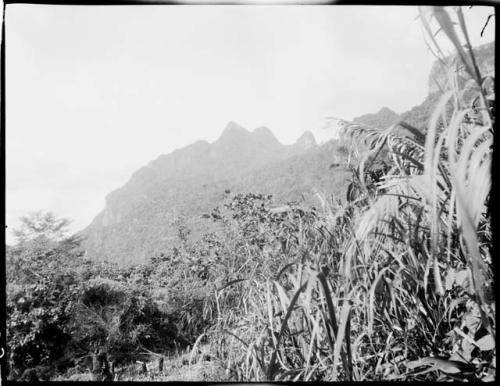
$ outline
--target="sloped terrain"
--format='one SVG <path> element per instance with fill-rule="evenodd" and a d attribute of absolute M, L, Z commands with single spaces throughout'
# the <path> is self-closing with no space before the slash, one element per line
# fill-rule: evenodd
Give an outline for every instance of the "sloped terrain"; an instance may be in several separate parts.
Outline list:
<path fill-rule="evenodd" d="M 262 127 L 250 132 L 231 121 L 224 130 L 220 138 L 212 144 L 200 141 L 167 155 L 161 156 L 136 172 L 123 187 L 109 194 L 106 199 L 106 207 L 82 233 L 86 238 L 84 245 L 89 257 L 116 261 L 122 263 L 136 263 L 167 250 L 177 242 L 176 229 L 173 224 L 178 216 L 186 217 L 193 230 L 193 238 L 211 225 L 201 220 L 201 215 L 210 211 L 221 203 L 227 190 L 236 193 L 255 192 L 274 195 L 277 205 L 288 201 L 305 199 L 307 203 L 314 203 L 313 189 L 341 198 L 345 191 L 347 171 L 340 166 L 336 142 L 332 141 L 318 146 L 312 134 L 308 131 L 301 136 L 294 145 L 281 145 L 268 128 Z"/>

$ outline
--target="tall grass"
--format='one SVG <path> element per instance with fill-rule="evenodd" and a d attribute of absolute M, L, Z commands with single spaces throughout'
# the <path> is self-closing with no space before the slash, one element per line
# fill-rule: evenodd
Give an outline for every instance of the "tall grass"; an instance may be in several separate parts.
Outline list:
<path fill-rule="evenodd" d="M 490 250 L 491 234 L 488 205 L 491 183 L 491 166 L 494 116 L 490 107 L 495 95 L 485 85 L 495 74 L 481 74 L 476 62 L 461 9 L 454 8 L 420 7 L 420 17 L 430 47 L 448 68 L 449 80 L 431 118 L 420 129 L 403 122 L 384 130 L 346 123 L 343 128 L 343 140 L 353 149 L 349 159 L 356 159 L 348 200 L 341 206 L 321 200 L 323 211 L 314 224 L 299 224 L 304 231 L 297 244 L 305 249 L 271 281 L 251 280 L 238 282 L 241 304 L 240 309 L 226 312 L 218 299 L 219 321 L 214 330 L 218 339 L 216 345 L 225 344 L 228 369 L 238 381 L 393 380 L 495 379 L 495 304 Z M 436 31 L 451 40 L 458 54 L 447 59 L 436 39 Z M 374 170 L 374 160 L 385 156 L 386 169 Z M 460 80 L 459 66 L 464 66 L 468 80 L 464 85 Z M 397 125 L 407 130 L 407 136 L 396 133 Z"/>

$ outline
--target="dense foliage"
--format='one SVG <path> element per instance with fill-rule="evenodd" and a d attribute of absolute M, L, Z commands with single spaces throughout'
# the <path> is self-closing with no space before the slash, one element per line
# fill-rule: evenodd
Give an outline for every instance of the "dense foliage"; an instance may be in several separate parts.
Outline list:
<path fill-rule="evenodd" d="M 40 378 L 67 377 L 90 368 L 89 353 L 104 352 L 126 370 L 136 361 L 160 356 L 179 355 L 179 350 L 189 347 L 186 368 L 202 365 L 205 357 L 224 366 L 226 373 L 214 370 L 211 381 L 450 380 L 494 380 L 496 373 L 496 318 L 491 248 L 492 241 L 490 200 L 494 89 L 487 87 L 490 78 L 480 76 L 472 51 L 455 44 L 474 85 L 465 91 L 456 85 L 429 97 L 424 119 L 414 115 L 419 124 L 402 124 L 402 132 L 392 125 L 382 130 L 365 122 L 345 123 L 342 134 L 342 159 L 349 162 L 341 168 L 345 185 L 330 199 L 316 192 L 315 201 L 278 199 L 266 193 L 222 193 L 222 203 L 199 218 L 211 227 L 195 239 L 190 216 L 176 216 L 171 224 L 175 241 L 142 264 L 126 267 L 86 260 L 77 237 L 64 238 L 59 232 L 67 222 L 40 214 L 23 222 L 32 233 L 19 233 L 21 242 L 7 251 L 7 334 L 11 377 L 18 380 L 24 370 L 35 368 Z M 454 24 L 445 10 L 432 8 L 422 10 L 421 19 L 430 33 L 430 11 L 442 31 L 456 44 L 458 28 L 467 36 L 459 7 L 455 11 L 458 22 Z M 292 162 L 299 172 L 312 168 L 299 156 Z M 449 68 L 450 76 L 457 75 L 454 64 Z M 293 183 L 285 176 L 278 183 Z"/>
<path fill-rule="evenodd" d="M 90 256 L 126 264 L 146 262 L 149 257 L 164 252 L 177 242 L 175 225 L 172 220 L 184 216 L 192 231 L 190 238 L 195 239 L 212 230 L 207 221 L 200 221 L 199 216 L 224 202 L 224 191 L 228 189 L 235 193 L 254 192 L 257 186 L 260 193 L 273 195 L 276 201 L 282 203 L 303 198 L 311 204 L 315 201 L 311 186 L 335 195 L 343 194 L 348 173 L 342 166 L 341 157 L 334 157 L 337 145 L 335 141 L 308 149 L 294 145 L 282 145 L 273 137 L 259 135 L 255 131 L 251 133 L 242 128 L 236 129 L 230 128 L 215 143 L 195 144 L 158 159 L 134 175 L 126 185 L 108 197 L 106 208 L 82 234 L 86 237 L 84 245 Z"/>
<path fill-rule="evenodd" d="M 175 326 L 167 314 L 161 311 L 148 291 L 142 288 L 138 280 L 134 280 L 138 274 L 136 266 L 125 271 L 109 264 L 93 262 L 83 258 L 83 252 L 79 247 L 80 240 L 70 238 L 60 241 L 48 241 L 42 242 L 38 239 L 18 244 L 7 252 L 7 332 L 10 372 L 12 377 L 19 377 L 25 369 L 36 368 L 47 378 L 72 367 L 89 366 L 90 354 L 98 350 L 105 350 L 119 361 L 130 360 L 138 353 L 138 344 L 150 348 L 173 346 L 177 335 Z"/>

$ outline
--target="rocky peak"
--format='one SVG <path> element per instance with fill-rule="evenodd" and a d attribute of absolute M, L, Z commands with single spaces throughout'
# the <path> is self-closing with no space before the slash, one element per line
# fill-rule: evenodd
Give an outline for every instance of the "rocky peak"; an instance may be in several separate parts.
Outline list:
<path fill-rule="evenodd" d="M 253 134 L 258 136 L 265 137 L 274 137 L 273 133 L 270 130 L 270 129 L 264 126 L 257 127 L 259 128 L 254 129 Z"/>
<path fill-rule="evenodd" d="M 269 128 L 262 126 L 257 128 L 252 132 L 253 137 L 258 141 L 261 143 L 270 144 L 279 144 L 279 142 Z"/>
<path fill-rule="evenodd" d="M 231 121 L 227 124 L 220 137 L 213 143 L 214 149 L 218 149 L 218 151 L 222 149 L 233 149 L 234 151 L 238 151 L 236 149 L 247 146 L 246 145 L 252 137 L 251 132 L 247 130 L 236 122 Z"/>
<path fill-rule="evenodd" d="M 314 136 L 311 131 L 306 131 L 298 138 L 295 144 L 295 146 L 301 149 L 302 150 L 307 150 L 316 146 L 317 144 Z"/>
<path fill-rule="evenodd" d="M 400 118 L 399 115 L 392 110 L 386 107 L 383 107 L 376 113 L 365 114 L 361 116 L 357 117 L 353 119 L 353 123 L 358 124 L 365 125 L 381 129 L 385 129 L 392 125 L 401 119 Z"/>
<path fill-rule="evenodd" d="M 473 50 L 477 64 L 482 75 L 483 76 L 494 73 L 495 69 L 495 42 L 491 42 L 473 48 Z M 447 66 L 436 60 L 433 65 L 431 71 L 428 81 L 429 93 L 430 94 L 440 91 L 440 88 L 445 89 L 448 81 Z M 460 66 L 459 74 L 464 78 L 464 82 L 471 78 L 462 66 Z M 458 54 L 455 54 L 445 58 L 445 62 L 452 63 Z"/>
<path fill-rule="evenodd" d="M 227 137 L 231 137 L 250 133 L 244 127 L 233 121 L 230 121 L 226 126 L 222 132 L 221 137 L 220 135 L 219 140 L 223 139 Z"/>

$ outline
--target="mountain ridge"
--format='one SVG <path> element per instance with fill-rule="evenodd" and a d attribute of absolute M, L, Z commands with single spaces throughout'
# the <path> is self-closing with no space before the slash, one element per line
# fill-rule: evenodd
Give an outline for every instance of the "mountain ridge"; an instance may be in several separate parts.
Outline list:
<path fill-rule="evenodd" d="M 224 197 L 223 192 L 228 189 L 235 192 L 248 192 L 274 194 L 279 201 L 297 199 L 317 181 L 317 187 L 334 191 L 339 190 L 317 175 L 329 173 L 332 158 L 331 149 L 322 145 L 318 145 L 312 132 L 306 131 L 291 145 L 282 145 L 269 128 L 262 126 L 250 131 L 232 121 L 226 125 L 215 142 L 199 141 L 158 157 L 132 174 L 127 183 L 107 195 L 105 207 L 81 233 L 85 237 L 84 246 L 89 257 L 102 258 L 124 262 L 141 261 L 160 251 L 163 245 L 174 238 L 171 223 L 176 216 L 197 216 L 221 204 Z M 310 163 L 309 158 L 316 159 L 317 166 Z M 299 179 L 295 170 L 300 170 L 303 176 Z"/>
<path fill-rule="evenodd" d="M 441 89 L 448 83 L 448 77 L 444 67 L 440 62 L 436 60 L 431 69 L 428 79 L 428 93 L 422 102 L 408 110 L 398 114 L 387 107 L 382 107 L 378 112 L 365 114 L 357 117 L 353 119 L 353 123 L 363 124 L 381 129 L 385 129 L 399 121 L 403 121 L 425 132 L 434 107 L 441 97 Z M 472 47 L 481 73 L 485 75 L 494 72 L 495 60 L 495 41 Z M 462 67 L 459 74 L 463 86 L 470 77 Z M 410 135 L 407 131 L 398 127 L 395 132 L 405 135 Z M 451 55 L 444 59 L 449 63 L 455 59 L 457 55 Z"/>
<path fill-rule="evenodd" d="M 304 150 L 303 146 L 289 145 L 282 145 L 269 129 L 261 127 L 251 132 L 231 120 L 226 126 L 217 140 L 211 143 L 204 141 L 198 141 L 170 153 L 161 155 L 133 173 L 130 179 L 121 187 L 109 193 L 106 198 L 104 221 L 102 225 L 106 226 L 121 221 L 124 215 L 145 199 L 151 196 L 151 191 L 160 181 L 169 181 L 177 184 L 195 179 L 201 179 L 205 184 L 226 177 L 230 178 L 239 173 L 243 173 L 262 166 Z M 232 166 L 228 167 L 228 160 L 232 161 Z M 256 150 L 259 157 L 254 156 Z M 124 204 L 116 204 L 117 200 Z"/>
<path fill-rule="evenodd" d="M 313 203 L 312 187 L 338 198 L 343 197 L 350 174 L 345 168 L 339 166 L 342 157 L 337 140 L 331 140 L 318 145 L 314 136 L 310 131 L 305 131 L 293 144 L 285 145 L 280 143 L 269 128 L 262 126 L 250 131 L 234 121 L 229 121 L 215 142 L 198 141 L 170 153 L 161 155 L 133 173 L 127 183 L 106 195 L 106 206 L 81 233 L 86 239 L 83 244 L 90 257 L 113 260 L 124 263 L 139 262 L 173 245 L 176 236 L 171 222 L 178 216 L 186 216 L 192 219 L 194 228 L 199 225 L 195 220 L 203 213 L 223 203 L 224 191 L 229 190 L 234 193 L 245 192 L 273 194 L 277 202 L 303 198 Z M 385 106 L 377 112 L 362 115 L 353 119 L 353 123 L 362 124 L 384 129 L 402 120 L 424 131 L 433 108 L 439 97 L 439 93 L 430 91 L 424 102 L 399 115 Z M 491 43 L 477 48 L 482 54 L 479 65 L 482 70 L 491 66 Z M 434 65 L 428 80 L 441 76 Z"/>

